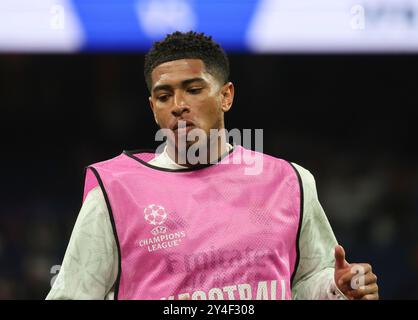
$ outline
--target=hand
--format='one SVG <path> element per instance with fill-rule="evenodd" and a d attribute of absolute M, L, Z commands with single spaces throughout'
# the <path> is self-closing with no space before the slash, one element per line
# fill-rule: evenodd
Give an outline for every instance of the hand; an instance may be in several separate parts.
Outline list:
<path fill-rule="evenodd" d="M 335 248 L 335 266 L 334 279 L 337 286 L 342 293 L 348 298 L 352 300 L 378 300 L 379 298 L 377 280 L 377 276 L 372 272 L 372 268 L 370 264 L 362 263 L 355 263 L 349 264 L 345 259 L 345 252 L 342 246 L 338 245 Z"/>

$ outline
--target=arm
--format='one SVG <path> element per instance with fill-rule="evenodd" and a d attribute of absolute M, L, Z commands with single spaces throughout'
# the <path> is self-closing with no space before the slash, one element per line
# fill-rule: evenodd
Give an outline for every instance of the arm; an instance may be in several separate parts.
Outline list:
<path fill-rule="evenodd" d="M 299 243 L 300 251 L 300 258 L 299 263 L 293 283 L 292 294 L 294 299 L 346 299 L 336 286 L 334 280 L 334 249 L 337 244 L 334 234 L 323 209 L 318 199 L 314 178 L 310 172 L 294 163 L 295 167 L 299 173 L 302 181 L 304 197 L 304 210 Z"/>
<path fill-rule="evenodd" d="M 66 251 L 60 271 L 46 299 L 48 300 L 69 299 L 104 299 L 108 296 L 112 297 L 112 288 L 115 282 L 117 275 L 117 262 L 118 256 L 117 249 L 107 208 L 103 195 L 99 187 L 97 187 L 89 192 L 82 206 L 75 225 Z"/>
<path fill-rule="evenodd" d="M 317 195 L 314 178 L 308 171 L 299 166 L 295 165 L 301 177 L 304 191 L 304 212 L 301 230 L 300 241 L 300 262 L 295 276 L 292 290 L 293 298 L 298 299 L 352 299 L 375 300 L 379 299 L 377 280 L 376 276 L 372 271 L 370 264 L 364 263 L 348 263 L 345 259 L 345 253 L 343 248 L 338 245 L 330 225 L 320 204 Z"/>

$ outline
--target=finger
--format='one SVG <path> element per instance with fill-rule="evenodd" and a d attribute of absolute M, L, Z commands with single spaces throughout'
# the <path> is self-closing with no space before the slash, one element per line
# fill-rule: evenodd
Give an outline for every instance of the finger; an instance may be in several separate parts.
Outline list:
<path fill-rule="evenodd" d="M 362 300 L 379 300 L 379 296 L 376 292 L 376 294 L 372 294 L 363 296 L 361 299 Z"/>
<path fill-rule="evenodd" d="M 372 270 L 372 266 L 370 264 L 366 263 L 355 263 L 351 265 L 354 267 L 358 266 L 357 268 L 365 275 L 367 273 L 371 272 Z"/>
<path fill-rule="evenodd" d="M 350 289 L 356 289 L 364 287 L 366 285 L 377 283 L 377 277 L 374 273 L 370 272 L 369 272 L 365 274 L 367 275 L 362 276 L 357 274 L 353 275 L 353 276 L 350 281 L 346 281 L 346 283 Z M 345 280 L 344 278 L 343 281 Z"/>
<path fill-rule="evenodd" d="M 370 272 L 366 274 L 364 280 L 364 285 L 368 285 L 370 284 L 377 283 L 377 277 L 374 273 Z"/>
<path fill-rule="evenodd" d="M 344 268 L 349 265 L 345 259 L 345 251 L 343 247 L 339 245 L 338 244 L 335 248 L 335 267 L 336 269 L 340 269 Z"/>
<path fill-rule="evenodd" d="M 349 290 L 346 294 L 346 295 L 355 299 L 360 299 L 364 297 L 364 296 L 378 294 L 378 285 L 375 283 L 374 283 L 355 290 Z"/>
<path fill-rule="evenodd" d="M 353 278 L 356 274 L 351 272 L 351 270 L 348 270 L 347 272 L 342 275 L 338 281 L 338 286 L 341 287 L 346 287 L 349 289 L 354 289 L 352 288 L 351 287 L 351 283 Z"/>
<path fill-rule="evenodd" d="M 351 268 L 345 273 L 342 275 L 338 281 L 338 285 L 342 286 L 345 284 L 350 284 L 352 280 L 355 275 L 358 279 L 355 280 L 357 280 L 362 284 L 360 285 L 366 284 L 365 277 L 369 272 L 370 274 L 372 269 L 371 265 L 367 264 L 350 264 Z"/>

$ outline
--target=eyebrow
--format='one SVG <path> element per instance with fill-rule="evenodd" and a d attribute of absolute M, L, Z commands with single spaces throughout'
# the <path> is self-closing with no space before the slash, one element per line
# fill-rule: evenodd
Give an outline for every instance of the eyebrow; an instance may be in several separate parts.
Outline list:
<path fill-rule="evenodd" d="M 194 82 L 206 82 L 203 78 L 199 77 L 197 77 L 193 78 L 184 80 L 181 82 L 181 86 L 184 87 Z M 172 89 L 172 86 L 167 84 L 163 84 L 161 85 L 157 85 L 157 86 L 153 88 L 152 92 L 155 92 L 159 90 L 168 90 Z"/>

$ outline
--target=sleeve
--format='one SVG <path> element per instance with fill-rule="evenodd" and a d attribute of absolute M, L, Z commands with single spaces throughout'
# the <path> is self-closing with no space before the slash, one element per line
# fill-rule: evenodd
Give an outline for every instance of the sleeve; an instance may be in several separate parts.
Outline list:
<path fill-rule="evenodd" d="M 334 277 L 334 263 L 335 265 L 334 251 L 337 241 L 327 218 L 318 198 L 314 177 L 309 171 L 296 164 L 293 164 L 301 178 L 304 198 L 302 222 L 299 243 L 300 258 L 292 286 L 292 293 L 293 299 L 314 300 L 337 300 L 346 298 L 340 291 L 335 284 Z"/>
<path fill-rule="evenodd" d="M 116 242 L 114 237 L 109 215 L 102 192 L 98 186 L 89 192 L 81 208 L 68 245 L 65 254 L 62 265 L 49 293 L 46 298 L 48 300 L 72 300 L 105 299 L 112 295 L 113 286 L 117 277 L 118 267 L 117 262 L 118 256 Z"/>

